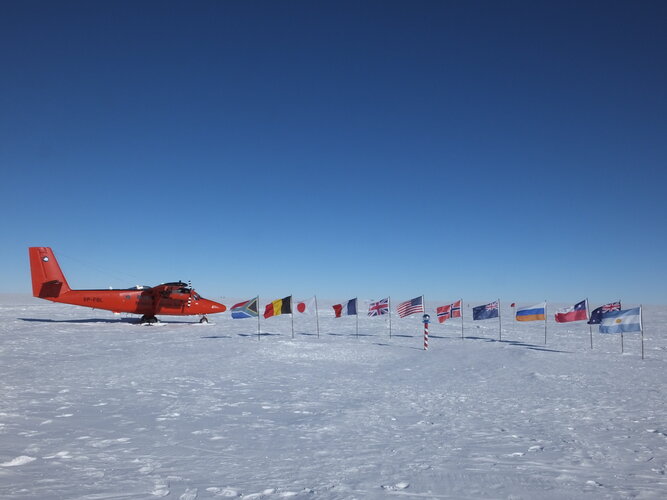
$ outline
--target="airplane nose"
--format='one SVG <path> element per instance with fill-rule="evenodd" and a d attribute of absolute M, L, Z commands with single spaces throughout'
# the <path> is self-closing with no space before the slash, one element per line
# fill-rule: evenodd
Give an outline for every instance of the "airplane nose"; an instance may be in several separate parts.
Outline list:
<path fill-rule="evenodd" d="M 220 303 L 213 301 L 209 300 L 208 303 L 211 313 L 221 313 L 226 311 L 226 306 Z"/>

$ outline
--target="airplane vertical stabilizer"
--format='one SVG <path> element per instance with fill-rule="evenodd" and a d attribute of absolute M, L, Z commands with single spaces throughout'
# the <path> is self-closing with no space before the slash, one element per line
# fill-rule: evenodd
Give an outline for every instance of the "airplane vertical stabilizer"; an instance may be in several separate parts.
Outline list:
<path fill-rule="evenodd" d="M 55 300 L 61 295 L 70 291 L 70 288 L 50 247 L 30 247 L 29 252 L 33 292 L 33 296 L 41 298 Z"/>

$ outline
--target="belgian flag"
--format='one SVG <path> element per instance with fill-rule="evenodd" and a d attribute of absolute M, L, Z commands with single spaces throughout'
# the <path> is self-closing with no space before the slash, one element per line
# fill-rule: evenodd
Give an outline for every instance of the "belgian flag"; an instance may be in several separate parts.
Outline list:
<path fill-rule="evenodd" d="M 292 314 L 292 295 L 284 298 L 276 300 L 266 305 L 264 317 L 267 318 L 284 314 Z"/>

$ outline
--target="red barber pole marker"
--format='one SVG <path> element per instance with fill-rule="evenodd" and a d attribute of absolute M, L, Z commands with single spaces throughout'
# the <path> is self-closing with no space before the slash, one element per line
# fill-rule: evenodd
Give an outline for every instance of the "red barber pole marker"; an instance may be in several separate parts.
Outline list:
<path fill-rule="evenodd" d="M 422 320 L 424 324 L 424 350 L 428 350 L 428 327 L 430 320 L 430 315 L 426 314 L 424 314 L 422 318 Z"/>

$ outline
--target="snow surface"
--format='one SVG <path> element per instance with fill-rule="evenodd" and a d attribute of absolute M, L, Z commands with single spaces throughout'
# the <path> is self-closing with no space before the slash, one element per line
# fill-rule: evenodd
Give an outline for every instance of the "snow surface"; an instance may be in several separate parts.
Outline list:
<path fill-rule="evenodd" d="M 209 326 L 191 322 L 197 318 L 163 318 L 160 326 L 139 326 L 111 313 L 23 298 L 0 297 L 0 497 L 16 499 L 80 498 L 85 499 L 166 498 L 182 499 L 238 497 L 247 498 L 371 499 L 396 497 L 470 499 L 667 498 L 667 404 L 664 391 L 667 374 L 667 307 L 645 308 L 645 360 L 641 359 L 639 334 L 625 334 L 624 354 L 620 354 L 620 337 L 594 333 L 594 350 L 590 349 L 588 325 L 577 323 L 558 325 L 550 321 L 546 347 L 543 323 L 512 323 L 509 310 L 503 310 L 503 341 L 498 341 L 498 321 L 472 322 L 466 307 L 465 339 L 461 339 L 460 321 L 431 325 L 430 350 L 423 351 L 420 317 L 394 318 L 392 339 L 384 318 L 359 317 L 359 337 L 354 317 L 335 319 L 322 305 L 321 336 L 315 335 L 315 317 L 294 316 L 296 334 L 293 340 L 289 315 L 262 321 L 263 336 L 257 340 L 255 319 L 231 320 L 228 314 L 212 316 Z"/>

